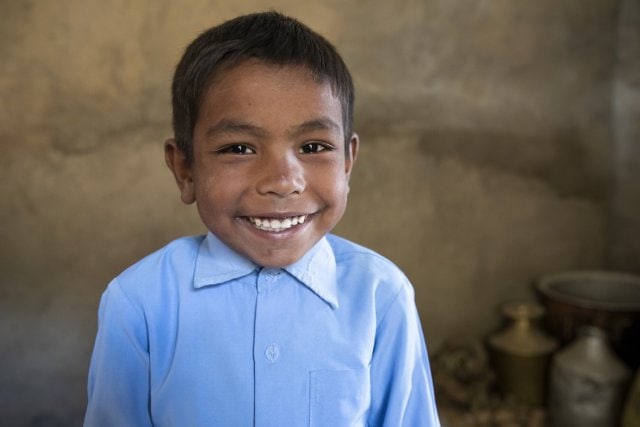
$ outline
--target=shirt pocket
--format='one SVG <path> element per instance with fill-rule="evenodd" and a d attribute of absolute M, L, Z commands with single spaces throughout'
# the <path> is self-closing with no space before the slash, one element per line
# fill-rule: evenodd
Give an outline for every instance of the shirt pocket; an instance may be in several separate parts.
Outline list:
<path fill-rule="evenodd" d="M 366 415 L 370 401 L 370 391 L 369 372 L 365 369 L 354 369 L 350 370 L 319 370 L 310 372 L 310 408 L 309 427 L 321 427 L 364 426 Z"/>

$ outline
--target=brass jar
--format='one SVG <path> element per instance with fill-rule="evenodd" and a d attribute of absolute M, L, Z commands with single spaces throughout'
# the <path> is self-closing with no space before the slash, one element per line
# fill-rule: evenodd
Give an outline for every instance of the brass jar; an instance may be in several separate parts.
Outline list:
<path fill-rule="evenodd" d="M 532 406 L 542 406 L 545 402 L 548 372 L 552 352 L 558 347 L 557 341 L 542 331 L 538 325 L 545 312 L 542 306 L 533 301 L 508 303 L 502 308 L 502 312 L 509 323 L 504 329 L 492 335 L 488 341 L 492 362 L 496 372 L 498 386 L 505 397 L 512 398 L 520 403 Z"/>

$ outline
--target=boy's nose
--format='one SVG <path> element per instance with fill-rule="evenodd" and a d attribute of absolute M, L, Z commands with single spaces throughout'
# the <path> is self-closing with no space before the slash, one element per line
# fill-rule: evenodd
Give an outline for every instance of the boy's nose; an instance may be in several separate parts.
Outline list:
<path fill-rule="evenodd" d="M 278 155 L 271 158 L 263 163 L 256 186 L 258 193 L 265 195 L 275 195 L 281 197 L 286 197 L 293 194 L 299 194 L 303 192 L 305 187 L 305 183 L 303 167 L 295 157 L 290 155 Z"/>

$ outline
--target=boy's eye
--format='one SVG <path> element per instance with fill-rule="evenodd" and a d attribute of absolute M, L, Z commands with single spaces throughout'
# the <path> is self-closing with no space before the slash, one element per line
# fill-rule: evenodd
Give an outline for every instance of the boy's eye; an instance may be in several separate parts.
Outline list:
<path fill-rule="evenodd" d="M 300 153 L 303 154 L 310 154 L 319 152 L 329 149 L 327 148 L 330 148 L 323 144 L 315 142 L 311 142 L 313 143 L 308 143 L 304 145 L 300 148 Z"/>
<path fill-rule="evenodd" d="M 246 145 L 242 144 L 234 144 L 222 148 L 222 149 L 218 150 L 219 153 L 225 153 L 242 155 L 247 154 L 254 154 L 255 152 L 252 148 Z"/>

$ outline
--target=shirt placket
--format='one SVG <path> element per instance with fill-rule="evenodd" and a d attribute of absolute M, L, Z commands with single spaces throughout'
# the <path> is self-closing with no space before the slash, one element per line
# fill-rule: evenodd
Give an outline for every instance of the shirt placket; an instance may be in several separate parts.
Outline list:
<path fill-rule="evenodd" d="M 283 273 L 280 269 L 265 268 L 260 271 L 257 282 L 257 298 L 255 320 L 254 347 L 254 387 L 255 391 L 254 426 L 271 425 L 269 421 L 274 421 L 268 403 L 277 391 L 274 382 L 274 374 L 279 370 L 277 365 L 282 363 L 282 356 L 285 349 L 280 339 L 274 331 L 279 330 L 274 323 L 278 321 L 277 313 L 280 302 L 274 294 L 274 289 L 282 279 Z"/>

